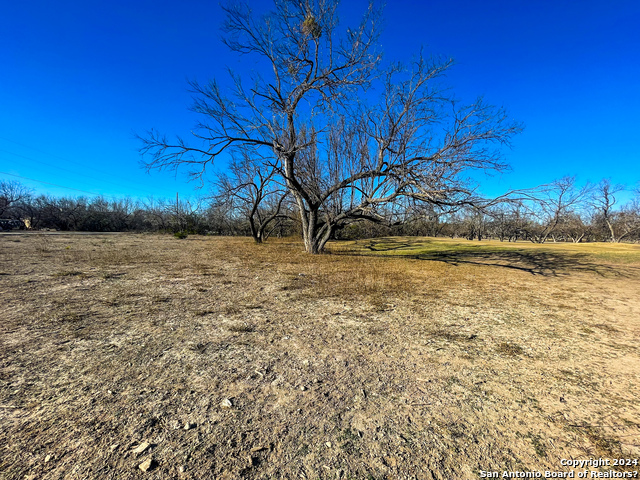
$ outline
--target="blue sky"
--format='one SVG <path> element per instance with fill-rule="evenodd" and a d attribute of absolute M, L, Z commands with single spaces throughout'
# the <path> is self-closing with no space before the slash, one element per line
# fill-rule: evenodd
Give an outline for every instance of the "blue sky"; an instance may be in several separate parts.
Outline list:
<path fill-rule="evenodd" d="M 212 78 L 226 79 L 226 66 L 243 73 L 252 65 L 230 54 L 220 41 L 221 10 L 217 2 L 195 1 L 32 1 L 3 2 L 0 18 L 0 173 L 2 179 L 17 180 L 41 193 L 72 196 L 93 194 L 159 198 L 199 194 L 181 173 L 147 173 L 140 166 L 139 143 L 133 136 L 153 128 L 165 133 L 188 135 L 197 118 L 187 109 L 191 102 L 186 79 L 205 81 Z M 495 196 L 510 188 L 528 188 L 567 175 L 577 175 L 580 181 L 597 181 L 607 176 L 617 183 L 637 184 L 640 180 L 640 36 L 636 31 L 640 16 L 640 3 L 636 0 L 592 1 L 443 0 L 425 1 L 389 0 L 385 10 L 385 28 L 381 41 L 386 60 L 408 60 L 424 46 L 426 53 L 454 57 L 456 64 L 446 77 L 457 97 L 464 101 L 483 95 L 488 103 L 505 107 L 511 116 L 526 125 L 505 156 L 512 170 L 483 182 L 482 192 Z M 368 2 L 356 0 L 343 3 L 343 18 L 356 18 Z M 257 10 L 268 9 L 270 2 L 248 2 Z"/>

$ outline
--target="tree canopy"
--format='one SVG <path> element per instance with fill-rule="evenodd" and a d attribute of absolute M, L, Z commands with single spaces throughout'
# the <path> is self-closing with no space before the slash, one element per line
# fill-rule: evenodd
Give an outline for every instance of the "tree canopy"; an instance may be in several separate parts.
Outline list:
<path fill-rule="evenodd" d="M 426 204 L 439 208 L 466 206 L 481 201 L 468 175 L 474 170 L 499 171 L 506 167 L 499 148 L 521 130 L 520 124 L 509 119 L 504 110 L 487 105 L 482 99 L 462 106 L 442 83 L 443 75 L 453 65 L 452 59 L 428 58 L 419 51 L 409 64 L 384 61 L 379 45 L 382 10 L 371 3 L 357 26 L 342 29 L 338 21 L 338 0 L 275 0 L 272 12 L 256 17 L 247 5 L 233 3 L 224 8 L 227 17 L 223 27 L 225 44 L 235 53 L 256 58 L 260 67 L 249 79 L 229 71 L 231 82 L 223 84 L 213 80 L 205 84 L 191 82 L 194 98 L 192 109 L 200 118 L 190 141 L 180 138 L 172 140 L 152 130 L 143 140 L 147 169 L 188 167 L 193 178 L 200 178 L 223 153 L 254 157 L 261 176 L 272 174 L 285 184 L 297 207 L 307 252 L 319 254 L 336 231 L 359 219 L 390 223 L 400 218 L 407 209 Z"/>

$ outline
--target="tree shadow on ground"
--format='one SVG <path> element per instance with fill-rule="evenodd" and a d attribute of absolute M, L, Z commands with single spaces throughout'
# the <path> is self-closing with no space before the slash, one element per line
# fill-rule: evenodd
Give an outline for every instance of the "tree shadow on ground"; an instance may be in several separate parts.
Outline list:
<path fill-rule="evenodd" d="M 465 245 L 458 248 L 441 248 L 437 247 L 432 251 L 424 251 L 431 242 L 420 240 L 413 242 L 405 240 L 397 241 L 387 238 L 370 241 L 363 247 L 372 252 L 383 253 L 380 257 L 408 258 L 412 259 L 443 262 L 455 266 L 466 264 L 475 265 L 494 266 L 509 269 L 524 271 L 533 275 L 550 276 L 558 276 L 581 272 L 593 273 L 605 277 L 640 277 L 640 268 L 626 265 L 615 265 L 597 262 L 590 255 L 581 253 L 519 248 L 494 247 L 480 244 L 476 245 Z M 371 256 L 368 252 L 349 251 L 344 254 Z M 388 253 L 402 250 L 407 253 Z M 416 249 L 416 254 L 410 251 Z"/>

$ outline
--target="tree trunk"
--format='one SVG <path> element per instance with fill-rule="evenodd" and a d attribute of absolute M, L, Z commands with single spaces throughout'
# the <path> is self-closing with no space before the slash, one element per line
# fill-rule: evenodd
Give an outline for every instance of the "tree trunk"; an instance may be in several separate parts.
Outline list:
<path fill-rule="evenodd" d="M 301 210 L 300 214 L 302 225 L 303 238 L 306 252 L 313 254 L 319 254 L 323 252 L 328 241 L 331 237 L 334 227 L 328 223 L 320 224 L 318 221 L 318 210 Z"/>
<path fill-rule="evenodd" d="M 257 244 L 263 243 L 263 234 L 262 229 L 258 228 L 256 225 L 255 220 L 252 215 L 249 218 L 250 227 L 253 239 Z"/>
<path fill-rule="evenodd" d="M 618 237 L 617 239 L 615 233 L 613 226 L 609 220 L 607 219 L 609 218 L 605 218 L 605 221 L 608 228 L 610 232 L 611 238 L 612 243 L 618 243 L 619 241 Z"/>

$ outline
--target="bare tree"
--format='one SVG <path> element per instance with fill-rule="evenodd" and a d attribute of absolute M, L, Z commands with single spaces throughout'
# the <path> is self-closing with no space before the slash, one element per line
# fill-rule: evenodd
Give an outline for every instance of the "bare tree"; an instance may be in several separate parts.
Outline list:
<path fill-rule="evenodd" d="M 2 180 L 0 183 L 0 218 L 6 217 L 10 217 L 17 212 L 14 211 L 16 206 L 27 199 L 31 196 L 31 191 L 27 187 L 16 181 L 8 181 Z"/>
<path fill-rule="evenodd" d="M 266 65 L 264 77 L 257 73 L 249 85 L 232 72 L 232 86 L 228 97 L 215 80 L 205 85 L 191 83 L 196 98 L 192 109 L 203 117 L 194 134 L 202 146 L 192 146 L 180 138 L 173 142 L 152 130 L 142 141 L 148 169 L 188 167 L 193 178 L 200 178 L 211 163 L 224 152 L 248 148 L 262 151 L 267 166 L 274 169 L 289 189 L 298 209 L 306 251 L 319 254 L 337 229 L 362 219 L 390 223 L 401 211 L 403 198 L 438 205 L 466 205 L 479 200 L 467 174 L 472 170 L 500 170 L 506 167 L 495 145 L 508 144 L 512 135 L 520 131 L 520 125 L 509 120 L 504 111 L 488 106 L 480 99 L 469 106 L 460 106 L 440 84 L 441 77 L 452 66 L 452 60 L 426 59 L 421 55 L 408 66 L 395 64 L 382 68 L 380 52 L 376 50 L 381 12 L 370 5 L 358 27 L 339 33 L 336 0 L 275 0 L 275 11 L 256 19 L 247 6 L 226 6 L 225 43 L 235 53 L 254 56 Z"/>
<path fill-rule="evenodd" d="M 616 243 L 620 241 L 621 237 L 618 233 L 615 227 L 615 222 L 616 212 L 614 208 L 618 201 L 617 194 L 625 189 L 623 185 L 613 185 L 609 179 L 603 179 L 594 189 L 591 199 L 591 204 L 595 211 L 595 222 L 605 226 L 609 234 L 609 238 L 611 242 Z"/>
<path fill-rule="evenodd" d="M 532 205 L 529 212 L 537 221 L 529 231 L 531 241 L 535 243 L 545 243 L 550 236 L 555 240 L 554 234 L 565 219 L 569 217 L 590 192 L 592 187 L 588 184 L 582 187 L 576 186 L 576 178 L 567 176 L 527 192 L 523 191 L 525 199 L 529 200 Z"/>
<path fill-rule="evenodd" d="M 165 231 L 169 230 L 169 222 L 171 206 L 163 199 L 158 200 L 151 196 L 144 201 L 142 205 L 147 214 L 149 226 L 154 230 Z"/>
<path fill-rule="evenodd" d="M 283 212 L 283 204 L 287 201 L 288 191 L 285 185 L 278 181 L 277 172 L 275 168 L 267 162 L 243 149 L 239 155 L 234 155 L 228 166 L 228 173 L 224 172 L 219 173 L 215 182 L 216 193 L 214 197 L 214 204 L 228 204 L 231 209 L 238 209 L 243 217 L 248 220 L 252 236 L 257 244 L 266 240 L 282 221 L 290 217 Z"/>
<path fill-rule="evenodd" d="M 623 206 L 614 216 L 613 227 L 616 232 L 616 241 L 619 242 L 623 240 L 627 240 L 634 235 L 640 232 L 640 203 L 637 198 Z"/>
<path fill-rule="evenodd" d="M 577 211 L 567 213 L 563 216 L 561 222 L 558 226 L 558 229 L 565 238 L 570 240 L 574 243 L 580 243 L 589 235 L 592 229 L 590 224 L 584 221 L 583 215 Z"/>

